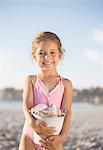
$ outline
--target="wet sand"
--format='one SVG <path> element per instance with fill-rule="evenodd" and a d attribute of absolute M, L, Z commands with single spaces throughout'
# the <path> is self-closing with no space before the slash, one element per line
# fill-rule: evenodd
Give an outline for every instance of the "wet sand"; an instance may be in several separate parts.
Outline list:
<path fill-rule="evenodd" d="M 103 150 L 103 107 L 96 107 L 92 109 L 90 108 L 86 109 L 80 108 L 82 109 L 73 109 L 71 126 L 69 132 L 68 137 L 64 144 L 64 150 Z M 24 121 L 24 116 L 22 110 L 0 110 L 0 150 L 18 150 L 18 146 L 21 134 Z"/>

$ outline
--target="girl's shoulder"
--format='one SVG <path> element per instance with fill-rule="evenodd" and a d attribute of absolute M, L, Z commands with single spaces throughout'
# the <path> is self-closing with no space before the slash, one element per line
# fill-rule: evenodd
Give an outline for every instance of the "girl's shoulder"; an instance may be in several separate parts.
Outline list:
<path fill-rule="evenodd" d="M 72 81 L 70 79 L 62 77 L 62 80 L 64 87 L 68 87 L 68 86 L 72 88 Z"/>
<path fill-rule="evenodd" d="M 37 76 L 35 75 L 27 75 L 27 76 L 25 80 L 26 83 L 30 83 L 34 84 L 37 78 Z"/>

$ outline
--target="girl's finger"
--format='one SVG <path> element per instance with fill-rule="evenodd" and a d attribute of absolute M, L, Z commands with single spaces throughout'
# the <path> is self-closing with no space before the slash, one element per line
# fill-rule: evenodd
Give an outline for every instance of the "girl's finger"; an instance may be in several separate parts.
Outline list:
<path fill-rule="evenodd" d="M 52 130 L 44 128 L 41 129 L 41 133 L 42 133 L 46 135 L 53 135 L 55 132 L 54 128 L 53 130 Z"/>
<path fill-rule="evenodd" d="M 48 136 L 48 140 L 51 141 L 55 139 L 55 137 L 54 136 L 50 136 L 49 138 Z"/>
<path fill-rule="evenodd" d="M 40 121 L 42 125 L 48 126 L 46 122 L 44 121 Z"/>
<path fill-rule="evenodd" d="M 46 128 L 46 131 L 51 133 L 56 132 L 55 128 L 53 127 L 49 128 Z"/>
<path fill-rule="evenodd" d="M 41 143 L 45 144 L 46 142 L 46 140 L 42 139 L 41 138 L 40 143 Z"/>
<path fill-rule="evenodd" d="M 55 131 L 55 127 L 42 127 L 43 130 L 50 131 Z"/>
<path fill-rule="evenodd" d="M 47 136 L 44 134 L 39 134 L 42 139 L 45 140 Z"/>
<path fill-rule="evenodd" d="M 53 135 L 54 132 L 49 132 L 45 131 L 47 132 L 43 132 L 41 133 L 47 136 L 49 136 Z"/>

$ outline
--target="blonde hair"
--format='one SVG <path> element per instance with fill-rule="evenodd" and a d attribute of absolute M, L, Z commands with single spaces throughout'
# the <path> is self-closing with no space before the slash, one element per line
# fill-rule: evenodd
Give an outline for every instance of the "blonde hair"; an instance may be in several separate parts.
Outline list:
<path fill-rule="evenodd" d="M 41 42 L 51 40 L 57 43 L 58 49 L 61 54 L 63 54 L 64 50 L 63 48 L 62 50 L 62 45 L 60 40 L 58 36 L 54 33 L 50 32 L 42 32 L 38 34 L 37 35 L 32 41 L 32 53 L 34 53 L 36 49 L 38 44 Z"/>

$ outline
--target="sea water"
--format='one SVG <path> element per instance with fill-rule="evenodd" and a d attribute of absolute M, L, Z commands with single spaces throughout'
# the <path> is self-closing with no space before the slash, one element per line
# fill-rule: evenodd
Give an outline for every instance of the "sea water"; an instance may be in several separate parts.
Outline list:
<path fill-rule="evenodd" d="M 22 109 L 22 100 L 0 100 L 0 110 L 5 109 L 17 109 L 18 110 Z M 87 103 L 81 102 L 73 102 L 72 107 L 72 109 L 75 109 L 73 110 L 78 109 L 90 109 L 101 108 L 99 107 L 103 108 L 103 104 L 96 104 L 98 105 L 94 104 Z"/>
<path fill-rule="evenodd" d="M 0 110 L 5 109 L 13 109 L 11 110 L 15 109 L 19 110 L 22 109 L 22 101 L 20 100 L 0 100 Z"/>

